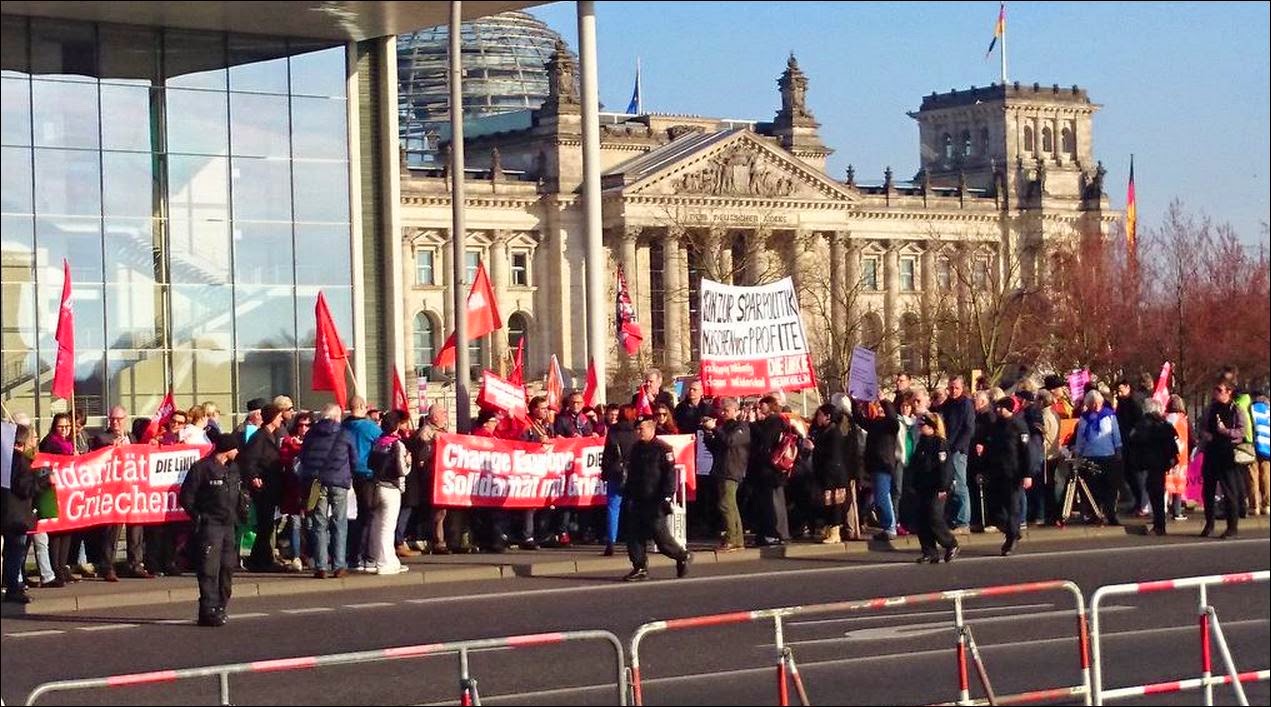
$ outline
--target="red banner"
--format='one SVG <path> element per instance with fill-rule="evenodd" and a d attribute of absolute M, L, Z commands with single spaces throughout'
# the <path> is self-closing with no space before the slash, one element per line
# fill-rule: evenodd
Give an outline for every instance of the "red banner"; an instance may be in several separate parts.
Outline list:
<path fill-rule="evenodd" d="M 164 447 L 134 444 L 106 448 L 78 456 L 37 454 L 32 465 L 34 469 L 49 468 L 57 497 L 58 518 L 40 520 L 36 532 L 53 532 L 116 524 L 150 524 L 188 520 L 188 516 L 178 503 L 178 492 L 188 469 L 211 449 L 207 446 L 179 445 Z"/>
<path fill-rule="evenodd" d="M 606 485 L 601 479 L 601 461 L 604 445 L 603 438 L 555 438 L 545 444 L 445 433 L 437 436 L 434 458 L 433 502 L 441 507 L 485 507 L 519 509 L 544 508 L 553 505 L 560 507 L 588 507 L 605 505 Z M 661 438 L 671 445 L 676 455 L 676 468 L 685 474 L 690 499 L 696 495 L 695 440 L 692 435 L 674 435 Z"/>
<path fill-rule="evenodd" d="M 480 407 L 505 413 L 510 417 L 518 419 L 525 417 L 528 411 L 524 386 L 514 384 L 485 369 L 483 374 L 477 402 Z"/>

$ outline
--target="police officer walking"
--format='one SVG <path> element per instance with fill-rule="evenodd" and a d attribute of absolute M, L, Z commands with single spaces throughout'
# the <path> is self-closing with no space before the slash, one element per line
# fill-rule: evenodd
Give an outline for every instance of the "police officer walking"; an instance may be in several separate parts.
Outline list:
<path fill-rule="evenodd" d="M 666 442 L 656 439 L 656 423 L 652 416 L 641 417 L 637 427 L 637 440 L 631 448 L 624 494 L 627 510 L 624 515 L 628 522 L 628 554 L 634 569 L 624 577 L 624 581 L 640 581 L 648 579 L 646 549 L 647 542 L 652 539 L 661 553 L 675 560 L 677 577 L 684 577 L 687 573 L 690 556 L 686 549 L 680 546 L 671 535 L 667 522 L 677 481 L 674 465 L 674 453 Z"/>
<path fill-rule="evenodd" d="M 179 492 L 179 501 L 194 521 L 198 556 L 197 574 L 200 594 L 198 623 L 202 626 L 222 626 L 227 622 L 226 607 L 232 592 L 232 574 L 238 563 L 238 548 L 236 540 L 236 526 L 245 520 L 246 510 L 238 468 L 233 462 L 238 453 L 237 436 L 227 434 L 218 436 L 213 454 L 195 463 L 188 472 Z"/>
<path fill-rule="evenodd" d="M 1032 479 L 1029 475 L 1029 450 L 1030 434 L 1021 416 L 1016 415 L 1015 400 L 1006 396 L 997 402 L 997 419 L 993 422 L 985 442 L 985 491 L 988 498 L 988 511 L 1006 538 L 1001 550 L 1003 557 L 1012 554 L 1020 538 L 1020 506 L 1022 491 L 1032 487 Z"/>

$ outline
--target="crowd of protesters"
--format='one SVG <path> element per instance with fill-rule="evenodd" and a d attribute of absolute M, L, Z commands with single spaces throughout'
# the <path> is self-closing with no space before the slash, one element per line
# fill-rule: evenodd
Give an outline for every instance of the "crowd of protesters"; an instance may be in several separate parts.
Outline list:
<path fill-rule="evenodd" d="M 652 368 L 629 401 L 588 409 L 581 392 L 570 392 L 556 411 L 542 395 L 528 401 L 526 420 L 512 420 L 485 409 L 472 422 L 470 434 L 538 442 L 557 437 L 603 438 L 602 477 L 609 492 L 606 506 L 582 509 L 550 507 L 525 511 L 435 507 L 431 498 L 434 444 L 448 426 L 447 410 L 435 403 L 416 422 L 401 411 L 379 412 L 355 396 L 346 411 L 333 403 L 314 411 L 298 411 L 287 395 L 249 401 L 242 424 L 223 429 L 220 411 L 211 402 L 171 413 L 161 430 L 115 406 L 100 431 L 86 431 L 82 417 L 59 413 L 37 444 L 30 421 L 19 414 L 11 488 L 3 490 L 5 601 L 30 601 L 23 587 L 59 587 L 85 579 L 154 578 L 198 570 L 205 529 L 191 522 L 35 534 L 34 499 L 50 481 L 29 466 L 34 453 L 75 454 L 127 443 L 211 445 L 217 469 L 232 468 L 243 499 L 227 563 L 253 572 L 310 572 L 317 580 L 357 573 L 395 574 L 409 571 L 402 560 L 416 555 L 485 552 L 594 545 L 610 556 L 623 539 L 633 566 L 627 580 L 645 579 L 647 543 L 676 560 L 679 577 L 687 573 L 690 554 L 671 537 L 666 521 L 677 486 L 669 448 L 658 435 L 693 434 L 699 439 L 698 494 L 687 509 L 690 537 L 715 543 L 721 552 L 807 540 L 828 543 L 918 535 L 924 564 L 956 559 L 959 532 L 1001 531 L 1003 556 L 1013 553 L 1026 526 L 1078 521 L 1117 524 L 1124 513 L 1150 519 L 1150 533 L 1165 534 L 1168 519 L 1182 520 L 1192 454 L 1202 452 L 1204 535 L 1211 535 L 1218 510 L 1227 523 L 1221 538 L 1236 535 L 1239 517 L 1268 513 L 1269 428 L 1267 396 L 1239 389 L 1230 370 L 1217 379 L 1208 409 L 1190 418 L 1181 398 L 1152 399 L 1152 380 L 1089 383 L 1080 400 L 1072 400 L 1062 377 L 1022 378 L 1007 391 L 953 375 L 941 388 L 926 390 L 899 373 L 890 391 L 874 400 L 854 400 L 838 393 L 805 420 L 775 394 L 752 399 L 705 398 L 699 381 L 689 381 L 679 402 Z M 211 601 L 199 621 L 222 624 L 224 606 Z M 1074 483 L 1090 489 L 1089 497 L 1068 490 Z M 36 570 L 28 574 L 26 559 L 33 550 Z"/>

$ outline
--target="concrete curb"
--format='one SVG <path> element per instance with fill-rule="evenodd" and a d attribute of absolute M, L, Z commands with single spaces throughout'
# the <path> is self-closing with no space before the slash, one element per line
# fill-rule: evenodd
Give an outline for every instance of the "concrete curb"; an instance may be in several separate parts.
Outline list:
<path fill-rule="evenodd" d="M 566 577 L 577 574 L 626 572 L 629 562 L 623 556 L 559 560 L 523 561 L 515 555 L 498 564 L 455 567 L 412 564 L 409 572 L 397 575 L 354 574 L 337 580 L 316 581 L 304 576 L 291 576 L 286 579 L 258 580 L 247 574 L 234 581 L 235 597 L 278 597 L 342 591 L 361 591 L 383 587 L 406 587 L 458 582 L 502 580 L 518 577 Z M 28 605 L 3 604 L 3 616 L 58 614 L 172 603 L 194 603 L 197 599 L 197 588 L 192 582 L 184 586 L 146 590 L 72 594 L 51 597 L 47 592 L 64 590 L 38 590 L 36 601 Z M 909 535 L 886 542 L 874 540 L 826 544 L 793 543 L 777 547 L 749 548 L 724 554 L 710 549 L 693 551 L 695 564 L 721 564 L 770 560 L 821 558 L 839 556 L 868 557 L 876 553 L 915 552 L 920 546 L 917 536 Z M 1069 526 L 1062 528 L 1030 528 L 1024 532 L 1024 540 L 1034 542 L 1076 541 L 1094 538 L 1110 538 L 1145 534 L 1145 527 L 1136 524 L 1115 527 Z M 996 547 L 1003 541 L 999 532 L 971 534 L 961 530 L 955 534 L 963 547 Z M 1203 525 L 1199 519 L 1170 523 L 1171 534 L 1181 536 L 1195 535 Z M 1271 517 L 1261 516 L 1242 519 L 1243 528 L 1252 531 L 1265 531 L 1271 524 Z M 651 555 L 650 567 L 670 567 L 673 561 L 659 555 Z"/>

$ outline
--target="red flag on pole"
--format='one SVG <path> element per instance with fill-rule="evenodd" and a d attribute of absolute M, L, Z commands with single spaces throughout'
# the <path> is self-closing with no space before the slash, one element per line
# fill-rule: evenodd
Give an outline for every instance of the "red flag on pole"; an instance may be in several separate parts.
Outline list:
<path fill-rule="evenodd" d="M 316 391 L 332 391 L 336 401 L 342 409 L 347 407 L 347 397 L 344 372 L 347 365 L 348 353 L 340 338 L 323 294 L 319 292 L 315 309 L 317 328 L 312 376 L 312 389 Z"/>
<path fill-rule="evenodd" d="M 546 402 L 549 408 L 559 411 L 562 406 L 564 390 L 563 374 L 559 365 L 557 357 L 553 353 L 545 385 Z"/>
<path fill-rule="evenodd" d="M 401 376 L 394 365 L 392 396 L 392 405 L 391 409 L 398 410 L 409 416 L 410 405 L 404 387 Z"/>
<path fill-rule="evenodd" d="M 483 263 L 478 263 L 476 274 L 466 302 L 467 341 L 474 340 L 502 328 L 503 324 L 498 310 L 495 295 Z M 432 363 L 435 367 L 451 367 L 455 365 L 455 336 L 453 331 Z"/>
<path fill-rule="evenodd" d="M 1136 255 L 1137 247 L 1137 207 L 1134 177 L 1133 155 L 1131 155 L 1129 178 L 1127 189 L 1125 216 L 1125 225 L 1127 248 L 1131 258 Z"/>
<path fill-rule="evenodd" d="M 1167 361 L 1163 365 L 1156 382 L 1153 393 L 1152 398 L 1160 403 L 1164 407 L 1167 405 L 1170 397 L 1169 382 L 1172 371 L 1172 363 Z"/>
<path fill-rule="evenodd" d="M 637 321 L 635 311 L 631 301 L 625 275 L 620 263 L 617 272 L 616 319 L 617 338 L 629 357 L 634 355 L 638 350 L 643 338 L 641 329 Z"/>
<path fill-rule="evenodd" d="M 509 376 L 508 381 L 518 385 L 524 385 L 524 353 L 525 335 L 519 338 L 515 355 L 513 368 Z"/>
<path fill-rule="evenodd" d="M 54 376 L 51 391 L 53 396 L 69 400 L 73 397 L 74 381 L 74 359 L 75 355 L 74 336 L 74 322 L 71 304 L 72 283 L 68 261 L 63 259 L 64 281 L 62 290 L 55 338 L 57 342 L 57 351 Z"/>
<path fill-rule="evenodd" d="M 589 360 L 586 376 L 586 381 L 583 393 L 584 405 L 589 408 L 593 406 L 594 396 L 598 389 L 598 380 L 593 358 Z"/>
<path fill-rule="evenodd" d="M 143 440 L 136 440 L 140 443 L 146 443 L 160 434 L 175 411 L 175 406 L 173 393 L 170 388 L 169 390 L 154 413 L 148 426 Z"/>

